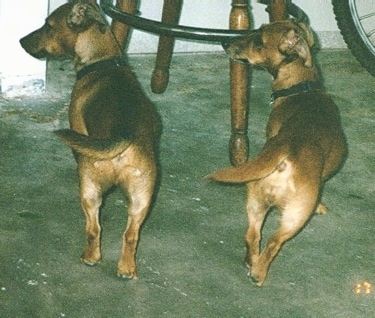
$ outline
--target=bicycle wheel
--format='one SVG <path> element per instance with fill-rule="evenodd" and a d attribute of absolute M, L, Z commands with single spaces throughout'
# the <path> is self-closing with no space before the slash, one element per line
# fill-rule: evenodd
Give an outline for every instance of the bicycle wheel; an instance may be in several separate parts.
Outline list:
<path fill-rule="evenodd" d="M 352 53 L 364 68 L 373 76 L 375 76 L 375 6 L 370 1 L 358 0 L 332 0 L 333 8 L 337 23 L 345 42 Z M 372 7 L 369 13 L 368 9 L 371 5 Z"/>

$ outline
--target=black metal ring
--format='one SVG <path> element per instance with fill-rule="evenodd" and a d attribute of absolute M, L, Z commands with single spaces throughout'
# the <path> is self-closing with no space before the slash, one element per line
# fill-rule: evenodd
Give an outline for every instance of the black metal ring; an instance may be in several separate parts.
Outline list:
<path fill-rule="evenodd" d="M 221 42 L 232 38 L 249 34 L 252 30 L 238 30 L 216 29 L 199 28 L 167 24 L 152 20 L 136 16 L 123 12 L 114 6 L 111 0 L 100 0 L 100 5 L 105 14 L 120 22 L 141 30 L 160 35 L 196 40 L 214 42 Z"/>

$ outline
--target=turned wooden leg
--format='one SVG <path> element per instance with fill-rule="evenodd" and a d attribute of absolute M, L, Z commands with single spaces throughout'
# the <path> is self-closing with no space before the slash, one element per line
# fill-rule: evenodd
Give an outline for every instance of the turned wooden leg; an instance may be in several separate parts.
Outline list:
<path fill-rule="evenodd" d="M 270 22 L 272 22 L 286 19 L 287 18 L 286 7 L 286 1 L 284 0 L 272 0 L 270 1 L 269 16 Z"/>
<path fill-rule="evenodd" d="M 129 32 L 131 27 L 115 20 L 113 20 L 112 23 L 112 30 L 119 44 L 123 49 L 125 52 L 127 49 L 129 37 Z M 127 13 L 136 14 L 139 4 L 139 0 L 117 0 L 116 3 L 116 7 Z"/>
<path fill-rule="evenodd" d="M 175 39 L 173 37 L 163 36 L 163 35 L 159 37 L 159 41 L 155 68 L 152 75 L 151 84 L 151 88 L 153 92 L 159 94 L 163 93 L 166 89 L 168 84 L 169 78 L 169 72 L 170 64 L 173 52 L 174 43 Z M 182 8 L 183 0 L 175 0 L 171 1 L 165 0 L 163 5 L 162 22 L 170 24 L 177 24 L 179 20 Z"/>
<path fill-rule="evenodd" d="M 247 134 L 248 108 L 249 102 L 248 98 L 249 94 L 249 84 L 251 73 L 251 68 L 247 65 L 230 60 L 230 78 L 231 100 L 231 124 L 232 128 L 230 141 L 229 145 L 230 159 L 232 165 L 236 166 L 246 162 L 248 157 L 249 143 Z M 249 29 L 250 23 L 250 17 L 249 13 L 248 0 L 232 0 L 232 7 L 230 15 L 230 29 Z"/>

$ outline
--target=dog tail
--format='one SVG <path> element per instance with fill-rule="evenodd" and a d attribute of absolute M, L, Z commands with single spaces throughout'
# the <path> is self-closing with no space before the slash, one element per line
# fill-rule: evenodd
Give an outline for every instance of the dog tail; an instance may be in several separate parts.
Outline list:
<path fill-rule="evenodd" d="M 232 167 L 219 170 L 208 175 L 204 178 L 220 182 L 229 183 L 243 183 L 262 179 L 268 176 L 272 173 L 277 170 L 281 171 L 285 169 L 284 160 L 287 159 L 290 154 L 290 147 L 288 143 L 284 143 L 274 140 L 269 140 L 265 145 L 263 149 L 258 156 L 244 164 L 236 167 Z"/>
<path fill-rule="evenodd" d="M 100 160 L 109 160 L 115 157 L 120 154 L 128 148 L 132 143 L 132 141 L 124 139 L 110 140 L 112 139 L 98 139 L 88 136 L 80 134 L 70 129 L 63 129 L 55 131 L 55 134 L 59 137 L 70 147 L 75 151 L 81 154 Z"/>

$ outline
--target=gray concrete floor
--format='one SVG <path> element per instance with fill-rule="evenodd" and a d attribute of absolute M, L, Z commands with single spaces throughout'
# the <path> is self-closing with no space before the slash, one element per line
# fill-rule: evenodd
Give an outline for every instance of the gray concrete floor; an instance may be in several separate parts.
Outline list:
<path fill-rule="evenodd" d="M 318 60 L 324 75 L 327 89 L 339 106 L 349 145 L 349 156 L 341 172 L 326 184 L 323 199 L 330 209 L 327 215 L 314 217 L 302 232 L 285 246 L 272 265 L 265 285 L 261 288 L 253 286 L 246 276 L 247 271 L 243 264 L 245 249 L 243 238 L 247 225 L 245 210 L 245 192 L 243 186 L 225 186 L 204 181 L 202 177 L 215 169 L 229 165 L 227 149 L 230 132 L 228 61 L 224 54 L 174 55 L 169 88 L 163 95 L 153 95 L 148 87 L 155 56 L 130 56 L 130 62 L 151 99 L 155 102 L 162 116 L 164 125 L 160 155 L 162 170 L 161 183 L 156 203 L 142 230 L 138 256 L 139 281 L 124 281 L 115 275 L 122 233 L 125 225 L 124 196 L 117 190 L 109 195 L 102 212 L 103 237 L 103 262 L 96 267 L 86 267 L 79 259 L 84 244 L 84 218 L 80 207 L 75 163 L 69 149 L 52 134 L 52 130 L 67 126 L 67 108 L 74 73 L 68 61 L 50 63 L 48 91 L 44 96 L 19 98 L 15 100 L 0 99 L 0 172 L 1 176 L 0 215 L 0 317 L 300 317 L 373 317 L 375 313 L 375 162 L 375 128 L 374 79 L 361 68 L 348 51 L 320 51 Z M 257 69 L 254 73 L 249 124 L 250 156 L 254 156 L 265 141 L 264 133 L 269 112 L 270 76 Z M 274 211 L 268 218 L 263 234 L 266 239 L 277 225 L 278 214 Z M 363 287 L 366 281 L 373 287 L 367 294 Z M 361 288 L 355 292 L 357 283 Z"/>

